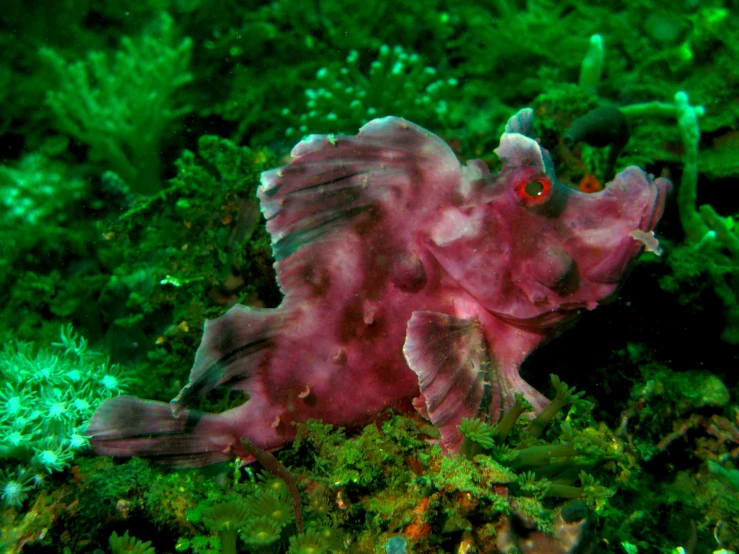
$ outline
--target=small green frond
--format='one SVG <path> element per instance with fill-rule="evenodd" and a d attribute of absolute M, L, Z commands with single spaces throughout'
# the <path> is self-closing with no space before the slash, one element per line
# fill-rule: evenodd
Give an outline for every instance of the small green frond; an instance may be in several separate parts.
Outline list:
<path fill-rule="evenodd" d="M 257 481 L 259 482 L 260 486 L 281 498 L 288 499 L 289 497 L 289 491 L 287 485 L 284 480 L 265 471 L 261 471 L 257 476 Z"/>
<path fill-rule="evenodd" d="M 477 444 L 486 449 L 492 448 L 494 444 L 495 427 L 487 424 L 478 418 L 463 418 L 459 426 L 459 430 L 463 434 L 465 438 Z"/>
<path fill-rule="evenodd" d="M 279 496 L 268 490 L 260 490 L 247 502 L 249 514 L 255 518 L 261 518 L 265 517 L 277 523 L 282 527 L 292 522 L 295 518 L 294 509 L 288 498 Z"/>
<path fill-rule="evenodd" d="M 257 547 L 269 545 L 279 540 L 281 533 L 282 527 L 278 522 L 267 517 L 262 517 L 249 520 L 241 530 L 240 535 L 243 541 L 250 545 Z"/>
<path fill-rule="evenodd" d="M 244 526 L 248 519 L 249 513 L 244 503 L 237 501 L 230 501 L 209 507 L 203 511 L 203 522 L 213 531 L 230 531 L 239 529 Z"/>
<path fill-rule="evenodd" d="M 109 545 L 113 554 L 155 554 L 155 549 L 150 546 L 152 541 L 146 542 L 141 541 L 129 535 L 127 530 L 123 536 L 119 536 L 114 530 L 109 539 Z"/>
<path fill-rule="evenodd" d="M 310 528 L 304 533 L 290 537 L 289 554 L 325 554 L 333 550 L 330 543 L 330 538 L 323 535 L 320 529 Z"/>

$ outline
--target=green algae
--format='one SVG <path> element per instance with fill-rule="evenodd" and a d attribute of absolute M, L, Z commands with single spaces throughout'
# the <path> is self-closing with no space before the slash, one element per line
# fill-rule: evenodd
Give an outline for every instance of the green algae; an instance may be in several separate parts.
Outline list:
<path fill-rule="evenodd" d="M 672 103 L 676 92 L 685 91 L 696 106 L 705 106 L 697 155 L 697 192 L 705 206 L 696 211 L 714 231 L 687 243 L 669 208 L 665 218 L 665 257 L 638 265 L 643 280 L 623 290 L 630 303 L 602 325 L 591 349 L 617 335 L 616 350 L 637 334 L 657 361 L 598 367 L 589 356 L 576 360 L 583 343 L 572 342 L 566 357 L 579 387 L 596 375 L 597 416 L 616 430 L 615 437 L 589 413 L 573 411 L 560 417 L 604 448 L 595 470 L 598 479 L 620 490 L 600 510 L 604 551 L 631 543 L 644 552 L 673 552 L 693 520 L 698 522 L 699 552 L 716 543 L 713 534 L 736 549 L 736 506 L 724 474 L 707 469 L 714 462 L 731 476 L 736 470 L 736 385 L 733 355 L 711 341 L 695 341 L 710 332 L 719 337 L 722 303 L 725 340 L 736 343 L 736 255 L 730 251 L 736 211 L 731 180 L 738 175 L 730 147 L 739 123 L 737 19 L 726 2 L 680 2 L 668 9 L 654 2 L 593 5 L 545 2 L 480 4 L 431 2 L 378 3 L 321 1 L 319 10 L 296 0 L 244 7 L 238 3 L 192 0 L 169 2 L 106 2 L 8 3 L 0 35 L 5 54 L 0 62 L 0 128 L 3 134 L 2 190 L 10 208 L 4 216 L 0 272 L 4 288 L 0 343 L 16 339 L 44 344 L 55 339 L 60 325 L 70 321 L 93 343 L 109 350 L 117 363 L 144 363 L 152 374 L 141 394 L 168 400 L 180 388 L 205 319 L 215 317 L 235 301 L 268 306 L 278 303 L 268 238 L 261 223 L 250 228 L 258 173 L 290 149 L 283 137 L 295 114 L 308 113 L 305 92 L 323 86 L 317 75 L 324 66 L 340 85 L 350 50 L 360 52 L 356 70 L 367 76 L 382 44 L 396 45 L 460 85 L 447 90 L 445 117 L 435 118 L 434 106 L 418 109 L 413 95 L 402 96 L 397 115 L 423 114 L 460 154 L 496 163 L 492 152 L 507 116 L 533 101 L 542 145 L 551 146 L 560 178 L 575 186 L 589 172 L 603 180 L 607 152 L 583 146 L 570 154 L 558 144 L 569 123 L 597 105 L 654 106 L 631 117 L 632 139 L 618 161 L 681 178 L 684 150 Z M 105 547 L 111 525 L 161 526 L 164 550 L 176 543 L 180 551 L 218 552 L 218 539 L 202 525 L 202 512 L 211 504 L 249 496 L 257 489 L 245 470 L 229 468 L 201 480 L 197 473 L 168 475 L 140 461 L 117 465 L 81 458 L 66 473 L 47 478 L 46 491 L 29 499 L 20 512 L 5 511 L 1 535 L 16 544 L 81 552 Z M 308 425 L 297 447 L 279 454 L 310 485 L 324 486 L 332 516 L 355 538 L 358 551 L 373 551 L 412 522 L 409 512 L 427 497 L 435 537 L 414 548 L 451 552 L 470 520 L 449 499 L 451 480 L 441 492 L 434 474 L 441 466 L 439 449 L 424 444 L 433 435 L 409 418 L 397 417 L 359 435 Z M 195 55 L 180 72 L 192 74 L 193 84 L 170 97 L 177 116 L 142 160 L 149 169 L 146 185 L 166 191 L 143 199 L 132 194 L 131 174 L 94 148 L 55 131 L 43 97 L 60 88 L 59 77 L 39 60 L 39 46 L 55 50 L 68 66 L 87 63 L 94 51 L 112 61 L 126 37 L 158 36 L 163 6 L 170 12 L 167 46 L 175 47 L 190 36 Z M 603 36 L 602 73 L 575 85 L 593 34 Z M 482 507 L 471 512 L 480 535 L 493 536 L 497 521 L 485 511 L 502 497 L 489 493 Z M 520 496 L 517 503 L 545 526 L 553 499 Z M 114 70 L 109 98 L 88 98 L 95 106 L 136 90 Z M 205 407 L 222 409 L 245 400 L 237 391 L 206 399 Z M 505 467 L 507 452 L 473 459 L 468 475 L 479 475 L 490 459 Z M 682 360 L 676 342 L 689 343 L 701 359 Z M 555 424 L 543 435 L 546 445 L 559 442 L 562 427 Z M 511 432 L 512 445 L 525 444 L 524 424 Z M 313 115 L 316 126 L 332 113 L 330 106 Z M 75 93 L 95 94 L 96 83 L 83 83 Z M 444 475 L 473 487 L 456 474 L 452 463 Z M 657 323 L 633 329 L 640 319 Z M 531 366 L 531 375 L 550 371 Z M 150 182 L 159 169 L 162 183 Z"/>

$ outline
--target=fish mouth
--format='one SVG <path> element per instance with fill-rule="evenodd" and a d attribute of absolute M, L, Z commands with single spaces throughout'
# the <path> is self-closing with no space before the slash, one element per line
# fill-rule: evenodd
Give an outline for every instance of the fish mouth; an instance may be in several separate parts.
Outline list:
<path fill-rule="evenodd" d="M 651 210 L 647 209 L 637 229 L 630 230 L 628 234 L 636 243 L 637 248 L 643 246 L 646 250 L 659 256 L 663 251 L 653 231 L 660 220 L 663 214 L 667 196 L 673 188 L 671 182 L 663 178 L 660 178 L 654 181 L 650 179 L 649 186 L 655 190 L 655 197 L 651 205 Z"/>
<path fill-rule="evenodd" d="M 657 253 L 659 249 L 658 242 L 652 232 L 663 214 L 667 196 L 673 188 L 671 182 L 663 177 L 655 179 L 638 168 L 630 167 L 619 173 L 614 180 L 603 192 L 611 192 L 616 202 L 633 207 L 639 218 L 630 225 L 626 223 L 620 230 L 621 239 L 612 249 L 611 253 L 597 265 L 589 269 L 585 274 L 588 279 L 596 283 L 616 285 L 622 280 L 634 260 L 644 246 Z M 640 205 L 642 210 L 637 211 Z"/>

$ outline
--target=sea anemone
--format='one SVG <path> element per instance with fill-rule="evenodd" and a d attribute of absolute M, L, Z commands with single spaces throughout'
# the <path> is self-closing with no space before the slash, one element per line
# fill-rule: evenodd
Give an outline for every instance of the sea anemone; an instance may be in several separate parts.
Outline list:
<path fill-rule="evenodd" d="M 295 520 L 295 514 L 292 506 L 287 497 L 280 496 L 269 490 L 260 490 L 248 501 L 248 511 L 251 516 L 255 518 L 261 518 L 265 517 L 275 522 L 282 528 Z"/>
<path fill-rule="evenodd" d="M 109 546 L 113 554 L 155 554 L 155 549 L 150 546 L 152 541 L 146 542 L 141 541 L 129 535 L 127 530 L 123 536 L 119 536 L 114 530 L 109 539 Z"/>
<path fill-rule="evenodd" d="M 281 498 L 288 498 L 290 493 L 286 482 L 282 479 L 263 471 L 257 475 L 257 479 L 260 483 L 260 487 L 269 491 Z"/>
<path fill-rule="evenodd" d="M 323 530 L 329 528 L 308 528 L 305 533 L 290 537 L 289 542 L 289 554 L 325 554 L 333 550 L 331 537 L 324 537 Z"/>
<path fill-rule="evenodd" d="M 213 531 L 218 533 L 221 544 L 221 548 L 222 554 L 237 554 L 236 545 L 237 531 L 245 525 L 248 520 L 248 512 L 244 505 L 238 501 L 231 501 L 208 507 L 203 513 L 203 522 Z"/>
<path fill-rule="evenodd" d="M 465 436 L 459 452 L 460 456 L 471 458 L 482 451 L 491 449 L 494 445 L 495 427 L 489 425 L 478 418 L 463 418 L 459 426 L 459 431 Z"/>
<path fill-rule="evenodd" d="M 248 544 L 256 547 L 265 546 L 273 543 L 280 538 L 282 526 L 279 523 L 267 517 L 251 518 L 243 528 L 241 532 L 241 538 Z"/>

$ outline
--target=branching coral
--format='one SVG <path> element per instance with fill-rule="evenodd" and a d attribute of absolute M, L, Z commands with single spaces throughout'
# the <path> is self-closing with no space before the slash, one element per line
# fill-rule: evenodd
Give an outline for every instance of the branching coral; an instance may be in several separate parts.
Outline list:
<path fill-rule="evenodd" d="M 627 116 L 633 118 L 646 116 L 676 118 L 684 150 L 682 156 L 683 170 L 677 194 L 678 211 L 685 236 L 684 243 L 674 248 L 667 260 L 675 274 L 662 279 L 661 286 L 672 291 L 677 290 L 677 282 L 695 280 L 700 274 L 707 274 L 714 291 L 723 304 L 725 325 L 721 338 L 731 344 L 739 344 L 739 299 L 736 294 L 737 272 L 739 265 L 739 241 L 732 217 L 720 216 L 711 205 L 697 206 L 697 190 L 699 171 L 700 118 L 706 113 L 703 107 L 691 105 L 687 94 L 681 91 L 674 95 L 674 104 L 654 102 L 629 106 L 622 109 Z"/>
<path fill-rule="evenodd" d="M 57 76 L 58 88 L 48 92 L 47 101 L 55 115 L 58 128 L 83 143 L 91 146 L 94 155 L 102 159 L 137 192 L 151 192 L 159 189 L 160 146 L 164 131 L 168 124 L 188 112 L 191 108 L 177 104 L 175 97 L 177 90 L 193 80 L 187 70 L 192 52 L 192 42 L 188 37 L 176 43 L 173 19 L 164 13 L 159 20 L 159 32 L 144 35 L 136 40 L 125 36 L 121 42 L 121 49 L 112 56 L 103 52 L 91 52 L 84 61 L 68 63 L 54 50 L 42 47 L 40 54 Z"/>
<path fill-rule="evenodd" d="M 609 493 L 582 470 L 594 467 L 597 461 L 615 458 L 618 454 L 610 451 L 606 439 L 601 432 L 590 428 L 578 431 L 568 420 L 561 424 L 561 433 L 556 441 L 545 441 L 540 438 L 556 415 L 567 405 L 574 404 L 582 407 L 588 404 L 580 397 L 584 394 L 569 387 L 556 376 L 551 374 L 551 381 L 556 391 L 555 398 L 537 417 L 524 426 L 519 436 L 512 445 L 507 443 L 506 438 L 526 407 L 520 398 L 497 426 L 490 426 L 479 420 L 464 420 L 459 427 L 465 438 L 459 456 L 470 458 L 479 452 L 486 453 L 506 467 L 517 472 L 520 490 L 537 498 L 548 496 L 564 498 L 575 498 L 586 497 L 592 505 Z M 571 485 L 579 480 L 581 484 L 580 488 Z"/>

